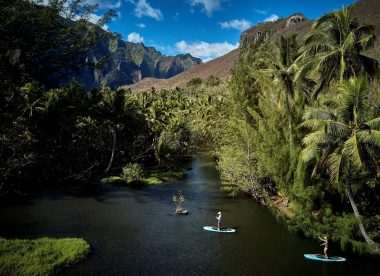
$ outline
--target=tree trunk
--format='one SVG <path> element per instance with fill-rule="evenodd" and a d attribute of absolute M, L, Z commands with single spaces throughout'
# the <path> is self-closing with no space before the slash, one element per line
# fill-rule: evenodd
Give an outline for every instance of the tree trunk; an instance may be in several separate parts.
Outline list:
<path fill-rule="evenodd" d="M 289 116 L 289 141 L 290 147 L 291 149 L 289 150 L 292 150 L 293 142 L 293 135 L 292 131 L 293 133 L 292 124 L 292 118 L 290 113 Z"/>
<path fill-rule="evenodd" d="M 344 54 L 342 53 L 341 52 L 340 65 L 339 72 L 340 82 L 343 82 L 344 78 L 345 66 Z"/>
<path fill-rule="evenodd" d="M 111 157 L 107 168 L 105 171 L 107 174 L 111 168 L 114 157 L 115 150 L 116 146 L 116 131 L 114 130 L 112 130 L 113 134 L 113 143 Z"/>
<path fill-rule="evenodd" d="M 374 249 L 374 251 L 379 252 L 379 248 L 377 244 L 369 237 L 366 231 L 362 222 L 360 214 L 355 202 L 352 193 L 351 186 L 348 176 L 346 179 L 346 185 L 345 189 L 356 218 L 357 218 L 360 230 L 365 240 L 370 247 Z"/>
<path fill-rule="evenodd" d="M 159 137 L 155 137 L 153 140 L 153 149 L 155 157 L 158 162 L 158 166 L 160 167 L 161 165 L 160 150 L 161 145 L 159 145 L 160 141 L 159 140 L 160 138 Z"/>

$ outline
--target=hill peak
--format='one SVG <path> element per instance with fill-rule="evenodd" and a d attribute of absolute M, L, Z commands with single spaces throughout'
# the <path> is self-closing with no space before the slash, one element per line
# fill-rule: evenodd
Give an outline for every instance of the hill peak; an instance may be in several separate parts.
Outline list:
<path fill-rule="evenodd" d="M 305 26 L 309 27 L 311 25 L 310 20 L 305 17 L 302 13 L 297 12 L 287 17 L 281 18 L 274 21 L 263 22 L 258 24 L 243 32 L 241 35 L 239 44 L 241 48 L 247 47 L 252 41 L 257 41 L 260 37 L 266 39 L 278 33 L 283 33 L 287 31 L 290 31 L 297 26 Z"/>

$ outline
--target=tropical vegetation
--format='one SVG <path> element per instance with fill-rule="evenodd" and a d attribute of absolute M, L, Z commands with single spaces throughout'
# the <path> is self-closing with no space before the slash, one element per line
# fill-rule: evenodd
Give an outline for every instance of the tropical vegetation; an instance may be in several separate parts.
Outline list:
<path fill-rule="evenodd" d="M 0 122 L 0 196 L 7 198 L 53 185 L 69 186 L 73 184 L 96 185 L 102 178 L 105 183 L 117 181 L 128 183 L 144 180 L 148 176 L 161 178 L 159 171 L 180 170 L 183 163 L 190 158 L 197 144 L 207 143 L 212 146 L 222 180 L 222 188 L 232 195 L 244 191 L 257 200 L 283 212 L 276 213 L 291 229 L 314 239 L 323 233 L 347 250 L 358 252 L 377 252 L 380 239 L 380 91 L 377 78 L 378 62 L 365 54 L 374 44 L 375 39 L 373 27 L 361 24 L 352 18 L 350 7 L 323 16 L 317 20 L 306 38 L 277 36 L 276 42 L 261 39 L 252 43 L 248 49 L 242 51 L 227 83 L 213 76 L 206 79 L 197 78 L 190 81 L 185 88 L 159 91 L 153 89 L 133 94 L 122 89 L 112 90 L 106 87 L 86 91 L 81 84 L 72 82 L 64 86 L 52 87 L 40 77 L 38 54 L 25 55 L 28 44 L 14 42 L 17 47 L 6 46 L 0 55 Z M 31 38 L 35 53 L 45 51 L 46 41 L 52 38 L 42 35 Z M 4 25 L 14 23 L 1 18 L 1 41 L 10 37 Z M 47 15 L 53 22 L 62 7 L 54 7 Z M 20 53 L 9 50 L 23 47 L 22 58 L 12 61 Z M 57 74 L 64 72 L 65 64 L 56 63 Z M 35 6 L 31 6 L 32 15 L 42 20 Z M 58 52 L 46 52 L 60 60 Z M 50 60 L 50 56 L 42 55 L 43 60 Z M 68 45 L 62 44 L 62 51 Z M 80 52 L 83 45 L 77 45 Z"/>
<path fill-rule="evenodd" d="M 203 82 L 193 80 L 187 89 L 198 96 L 193 114 L 192 129 L 213 145 L 223 183 L 223 188 L 233 194 L 243 190 L 261 202 L 272 206 L 290 229 L 316 239 L 323 232 L 343 248 L 357 252 L 379 252 L 380 232 L 379 201 L 380 119 L 378 78 L 378 61 L 365 55 L 374 44 L 375 39 L 373 26 L 361 24 L 351 17 L 351 8 L 344 9 L 323 16 L 314 23 L 310 32 L 302 39 L 294 35 L 286 37 L 278 35 L 275 42 L 262 39 L 252 43 L 248 49 L 243 50 L 231 73 L 229 83 L 207 88 Z"/>
<path fill-rule="evenodd" d="M 75 70 L 82 65 L 82 59 L 77 60 L 89 47 L 102 40 L 104 35 L 113 36 L 109 33 L 99 32 L 100 27 L 108 22 L 115 13 L 107 11 L 97 24 L 91 24 L 86 20 L 96 8 L 85 1 L 52 0 L 48 1 L 1 1 L 0 42 L 0 198 L 10 201 L 17 197 L 35 193 L 45 188 L 97 185 L 101 180 L 120 176 L 128 182 L 137 180 L 144 174 L 144 181 L 151 184 L 176 179 L 183 177 L 182 162 L 189 158 L 193 149 L 193 136 L 187 124 L 188 105 L 182 93 L 165 91 L 131 94 L 121 89 L 114 91 L 105 86 L 87 91 L 81 84 L 73 82 L 60 86 L 55 85 L 46 78 L 46 72 L 59 78 L 70 70 Z M 82 239 L 55 239 L 44 238 L 33 240 L 10 240 L 0 239 L 0 275 L 48 275 L 85 257 L 89 251 L 89 245 Z"/>

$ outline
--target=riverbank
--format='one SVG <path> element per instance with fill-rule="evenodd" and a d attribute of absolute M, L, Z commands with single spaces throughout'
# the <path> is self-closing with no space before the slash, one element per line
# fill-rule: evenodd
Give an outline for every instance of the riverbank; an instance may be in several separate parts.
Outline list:
<path fill-rule="evenodd" d="M 291 232 L 296 232 L 303 235 L 305 237 L 318 241 L 318 237 L 324 235 L 329 235 L 329 239 L 337 245 L 339 244 L 342 250 L 347 253 L 356 255 L 362 255 L 376 257 L 376 258 L 380 257 L 380 245 L 378 242 L 372 246 L 370 246 L 364 241 L 355 240 L 344 232 L 348 228 L 355 229 L 357 227 L 357 222 L 353 214 L 348 214 L 340 220 L 338 225 L 330 225 L 327 221 L 323 222 L 320 217 L 322 210 L 316 210 L 307 216 L 298 209 L 296 205 L 290 201 L 288 197 L 278 195 L 265 198 L 265 204 L 279 221 L 281 221 L 287 228 Z M 330 216 L 330 220 L 334 220 L 336 219 L 332 213 Z M 348 223 L 343 220 L 349 220 L 349 223 Z"/>
<path fill-rule="evenodd" d="M 150 169 L 140 176 L 135 178 L 131 178 L 128 176 L 119 175 L 121 176 L 112 176 L 102 179 L 101 182 L 103 184 L 123 184 L 132 185 L 137 184 L 150 185 L 154 185 L 172 181 L 180 180 L 184 178 L 186 174 L 182 171 L 172 170 L 154 169 Z"/>
<path fill-rule="evenodd" d="M 48 238 L 46 237 L 32 240 L 28 239 L 19 239 L 9 240 L 0 237 L 0 275 L 49 275 L 58 271 L 66 267 L 74 264 L 86 258 L 86 257 L 90 251 L 90 246 L 85 240 L 77 238 L 64 238 L 60 239 Z"/>
<path fill-rule="evenodd" d="M 289 206 L 289 200 L 287 197 L 283 197 L 278 195 L 277 196 L 273 196 L 269 197 L 264 201 L 266 201 L 266 205 L 270 207 L 276 209 L 276 211 L 280 213 L 288 218 L 290 218 L 294 217 L 294 213 Z"/>

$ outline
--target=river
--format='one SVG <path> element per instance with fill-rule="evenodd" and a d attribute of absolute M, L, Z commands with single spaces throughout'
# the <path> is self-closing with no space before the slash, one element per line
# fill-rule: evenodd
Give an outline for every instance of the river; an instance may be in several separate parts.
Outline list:
<path fill-rule="evenodd" d="M 0 212 L 1 225 L 0 236 L 8 238 L 67 237 L 82 237 L 90 243 L 92 251 L 88 259 L 72 267 L 62 271 L 62 275 L 376 275 L 378 266 L 375 261 L 346 255 L 348 261 L 342 264 L 334 263 L 329 264 L 304 260 L 303 253 L 318 253 L 322 251 L 318 241 L 308 240 L 296 234 L 289 233 L 275 218 L 268 209 L 259 206 L 247 197 L 229 198 L 220 190 L 220 180 L 212 157 L 206 153 L 200 153 L 190 163 L 186 178 L 181 181 L 159 185 L 139 188 L 116 186 L 109 186 L 93 192 L 83 193 L 73 193 L 57 192 L 41 196 L 23 204 L 10 205 L 1 207 Z M 225 234 L 203 231 L 203 225 L 216 225 L 215 215 L 220 210 L 223 214 L 224 226 L 236 228 L 238 232 L 231 234 Z M 181 189 L 186 198 L 185 206 L 191 213 L 187 216 L 174 216 L 174 205 L 170 197 Z M 328 250 L 333 254 L 345 255 L 337 249 L 338 245 L 332 244 Z"/>

